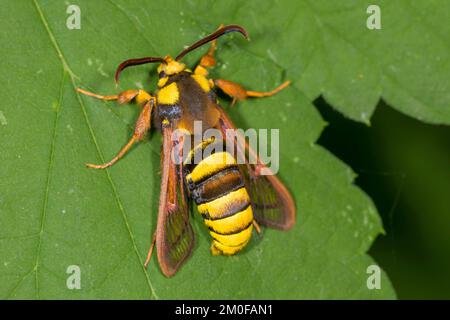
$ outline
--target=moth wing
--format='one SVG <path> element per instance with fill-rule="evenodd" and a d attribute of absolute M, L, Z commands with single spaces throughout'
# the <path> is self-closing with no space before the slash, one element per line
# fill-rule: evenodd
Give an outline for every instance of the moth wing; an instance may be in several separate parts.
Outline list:
<path fill-rule="evenodd" d="M 285 230 L 292 228 L 296 221 L 296 213 L 295 204 L 292 197 L 287 189 L 284 185 L 270 170 L 267 166 L 262 163 L 256 153 L 246 142 L 243 136 L 235 135 L 234 138 L 235 152 L 245 158 L 245 164 L 240 164 L 240 170 L 244 178 L 245 185 L 250 198 L 255 219 L 259 223 L 268 227 L 276 229 Z M 235 126 L 220 106 L 218 106 L 220 114 L 219 125 L 225 140 L 227 137 L 226 129 L 236 130 Z M 248 162 L 249 157 L 256 160 L 254 164 Z M 261 172 L 265 173 L 263 176 Z"/>
<path fill-rule="evenodd" d="M 191 255 L 195 242 L 195 238 L 192 227 L 189 220 L 189 207 L 187 195 L 183 178 L 182 161 L 178 164 L 172 161 L 172 153 L 177 149 L 181 150 L 184 148 L 174 148 L 183 141 L 179 140 L 172 141 L 172 134 L 173 130 L 169 127 L 162 128 L 163 135 L 162 160 L 162 174 L 160 199 L 158 217 L 156 232 L 156 244 L 158 260 L 161 268 L 164 274 L 169 277 L 174 275 L 182 265 Z"/>
<path fill-rule="evenodd" d="M 250 170 L 247 165 L 241 165 L 241 171 L 244 177 L 245 184 L 250 198 L 255 219 L 259 223 L 268 227 L 276 229 L 285 230 L 292 228 L 296 221 L 295 210 L 295 206 L 292 197 L 282 182 L 274 175 L 255 175 L 256 169 L 254 165 L 250 165 Z"/>

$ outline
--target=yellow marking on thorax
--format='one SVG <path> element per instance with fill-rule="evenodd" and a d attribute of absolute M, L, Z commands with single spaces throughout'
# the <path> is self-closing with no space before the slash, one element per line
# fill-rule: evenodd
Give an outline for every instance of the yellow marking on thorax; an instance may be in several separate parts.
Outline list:
<path fill-rule="evenodd" d="M 239 189 L 231 192 L 221 197 L 206 203 L 201 204 L 197 206 L 197 208 L 200 214 L 208 214 L 212 218 L 219 218 L 225 214 L 227 212 L 231 209 L 229 208 L 231 204 L 236 205 L 236 203 L 241 203 L 243 206 L 246 203 L 250 203 L 250 199 L 245 187 Z"/>
<path fill-rule="evenodd" d="M 230 153 L 226 152 L 218 152 L 209 156 L 198 164 L 191 173 L 186 176 L 186 179 L 195 183 L 201 180 L 206 177 L 211 175 L 221 170 L 236 164 L 234 157 Z"/>
<path fill-rule="evenodd" d="M 177 86 L 175 82 L 174 82 L 169 85 L 165 87 L 161 88 L 157 95 L 157 100 L 159 104 L 166 104 L 171 105 L 176 104 L 179 100 L 179 91 Z"/>
<path fill-rule="evenodd" d="M 164 77 L 159 79 L 157 84 L 160 88 L 164 86 L 167 82 L 168 81 L 168 77 Z"/>
<path fill-rule="evenodd" d="M 247 208 L 231 216 L 225 218 L 214 220 L 204 219 L 205 224 L 212 229 L 218 233 L 224 234 L 233 232 L 237 230 L 241 230 L 250 224 L 253 220 L 253 214 L 252 207 L 248 206 Z"/>
<path fill-rule="evenodd" d="M 196 74 L 206 76 L 208 75 L 208 73 L 207 69 L 203 67 L 200 65 L 199 65 L 195 68 L 194 73 Z"/>
<path fill-rule="evenodd" d="M 210 89 L 210 85 L 207 79 L 203 75 L 199 74 L 193 74 L 191 77 L 198 83 L 204 92 L 209 92 L 211 88 Z"/>

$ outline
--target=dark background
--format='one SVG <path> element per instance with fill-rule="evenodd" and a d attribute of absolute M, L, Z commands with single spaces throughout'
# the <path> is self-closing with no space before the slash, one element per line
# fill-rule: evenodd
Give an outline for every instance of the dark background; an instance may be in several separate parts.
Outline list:
<path fill-rule="evenodd" d="M 388 274 L 400 299 L 412 299 L 427 298 L 450 299 L 450 187 L 450 127 L 426 124 L 409 117 L 395 110 L 382 101 L 378 105 L 369 126 L 349 120 L 329 106 L 323 98 L 318 98 L 314 103 L 328 124 L 318 142 L 354 169 L 358 176 L 354 182 L 372 198 L 382 218 L 386 234 L 378 236 L 369 253 Z"/>

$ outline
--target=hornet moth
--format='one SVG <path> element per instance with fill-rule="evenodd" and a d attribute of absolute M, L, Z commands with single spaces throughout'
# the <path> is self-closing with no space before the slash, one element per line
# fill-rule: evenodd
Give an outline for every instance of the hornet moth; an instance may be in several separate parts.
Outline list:
<path fill-rule="evenodd" d="M 175 59 L 168 55 L 164 57 L 149 57 L 126 60 L 119 65 L 115 74 L 115 80 L 117 84 L 121 72 L 127 67 L 149 63 L 159 63 L 157 70 L 159 76 L 157 92 L 153 95 L 141 89 L 127 90 L 115 95 L 100 95 L 78 88 L 80 93 L 104 100 L 115 100 L 120 104 L 127 103 L 133 100 L 143 108 L 136 122 L 134 133 L 130 140 L 110 162 L 101 165 L 87 164 L 89 168 L 102 169 L 109 167 L 118 161 L 134 144 L 142 139 L 153 123 L 162 133 L 161 172 L 161 184 L 157 224 L 145 264 L 146 268 L 155 246 L 160 267 L 164 275 L 169 277 L 174 275 L 191 254 L 194 246 L 195 238 L 189 219 L 189 201 L 194 200 L 212 237 L 211 251 L 212 255 L 233 255 L 242 250 L 250 240 L 253 228 L 260 232 L 259 224 L 275 229 L 284 230 L 290 229 L 295 223 L 295 204 L 287 189 L 275 175 L 261 175 L 261 168 L 269 169 L 257 156 L 245 140 L 236 141 L 238 152 L 255 155 L 255 165 L 247 161 L 242 164 L 236 163 L 235 156 L 226 151 L 213 153 L 195 164 L 177 163 L 171 160 L 171 155 L 177 146 L 184 145 L 185 137 L 172 138 L 175 129 L 181 129 L 192 137 L 194 121 L 201 121 L 204 129 L 215 128 L 223 134 L 221 140 L 205 140 L 192 148 L 187 158 L 191 158 L 198 152 L 213 144 L 226 144 L 226 130 L 235 130 L 235 126 L 219 104 L 214 89 L 219 89 L 233 99 L 233 104 L 248 97 L 261 97 L 272 96 L 290 84 L 288 80 L 274 90 L 267 92 L 250 91 L 238 84 L 224 79 L 208 79 L 208 69 L 216 64 L 214 56 L 217 38 L 230 32 L 238 32 L 248 39 L 248 35 L 245 29 L 236 25 L 220 26 L 216 31 L 183 50 Z M 180 61 L 186 54 L 207 43 L 211 43 L 210 48 L 192 72 Z"/>

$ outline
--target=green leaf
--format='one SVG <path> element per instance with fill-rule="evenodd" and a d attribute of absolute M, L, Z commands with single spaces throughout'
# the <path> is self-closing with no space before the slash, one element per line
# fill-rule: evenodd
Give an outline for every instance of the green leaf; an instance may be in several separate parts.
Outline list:
<path fill-rule="evenodd" d="M 381 221 L 371 200 L 353 184 L 355 175 L 351 169 L 315 143 L 325 124 L 307 96 L 318 94 L 317 86 L 324 85 L 326 94 L 333 85 L 329 77 L 324 77 L 318 60 L 307 70 L 304 60 L 295 58 L 308 53 L 308 42 L 327 41 L 325 34 L 308 35 L 308 41 L 289 40 L 289 34 L 306 36 L 309 23 L 301 30 L 295 30 L 306 18 L 318 21 L 301 10 L 297 17 L 291 9 L 297 6 L 296 1 L 279 4 L 272 2 L 218 2 L 204 1 L 194 5 L 179 1 L 150 4 L 146 1 L 72 1 L 81 8 L 81 30 L 69 30 L 66 26 L 66 4 L 61 1 L 11 1 L 4 4 L 0 16 L 2 46 L 0 128 L 0 298 L 135 298 L 139 299 L 208 298 L 234 299 L 247 298 L 396 298 L 386 274 L 381 274 L 381 290 L 369 290 L 366 286 L 368 265 L 376 264 L 366 253 L 373 240 L 382 230 Z M 273 88 L 284 80 L 286 74 L 297 83 L 274 97 L 248 100 L 227 111 L 240 128 L 280 128 L 280 177 L 292 192 L 298 209 L 298 224 L 289 232 L 266 230 L 262 239 L 255 235 L 246 251 L 232 257 L 212 257 L 209 252 L 210 239 L 199 215 L 194 211 L 192 222 L 198 240 L 192 257 L 174 278 L 168 279 L 163 276 L 154 257 L 147 271 L 143 266 L 156 221 L 159 190 L 159 161 L 161 138 L 155 131 L 113 168 L 103 171 L 87 170 L 84 162 L 103 162 L 111 158 L 130 137 L 138 111 L 134 105 L 119 106 L 79 95 L 74 88 L 81 86 L 100 93 L 111 93 L 143 85 L 152 93 L 156 87 L 155 67 L 133 68 L 124 73 L 120 88 L 115 88 L 112 78 L 116 65 L 126 58 L 154 55 L 175 54 L 182 48 L 215 29 L 220 23 L 241 23 L 249 29 L 252 41 L 248 42 L 233 34 L 219 40 L 218 65 L 212 75 L 240 82 L 251 89 L 260 90 Z M 371 82 L 360 86 L 361 91 L 358 100 L 339 91 L 337 107 L 354 116 L 379 96 L 371 91 Z M 81 268 L 81 290 L 67 288 L 67 268 L 74 265 Z M 185 60 L 192 66 L 206 49 L 200 49 Z M 344 60 L 340 63 L 353 69 L 352 61 Z M 285 27 L 285 23 L 293 23 L 292 30 Z M 312 8 L 304 2 L 299 8 Z"/>
<path fill-rule="evenodd" d="M 418 119 L 433 123 L 450 124 L 450 66 L 447 62 L 450 55 L 450 27 L 446 22 L 450 20 L 450 2 L 444 0 L 418 1 L 401 0 L 393 1 L 336 1 L 321 0 L 317 1 L 282 1 L 277 4 L 271 1 L 248 1 L 238 8 L 235 21 L 244 24 L 251 32 L 253 42 L 248 50 L 269 57 L 276 63 L 286 69 L 287 76 L 296 81 L 295 85 L 312 100 L 322 93 L 327 101 L 345 115 L 355 120 L 370 123 L 370 118 L 380 98 L 400 111 Z M 370 15 L 366 11 L 369 5 L 378 4 L 381 14 L 381 30 L 369 30 L 366 26 L 366 21 Z"/>

